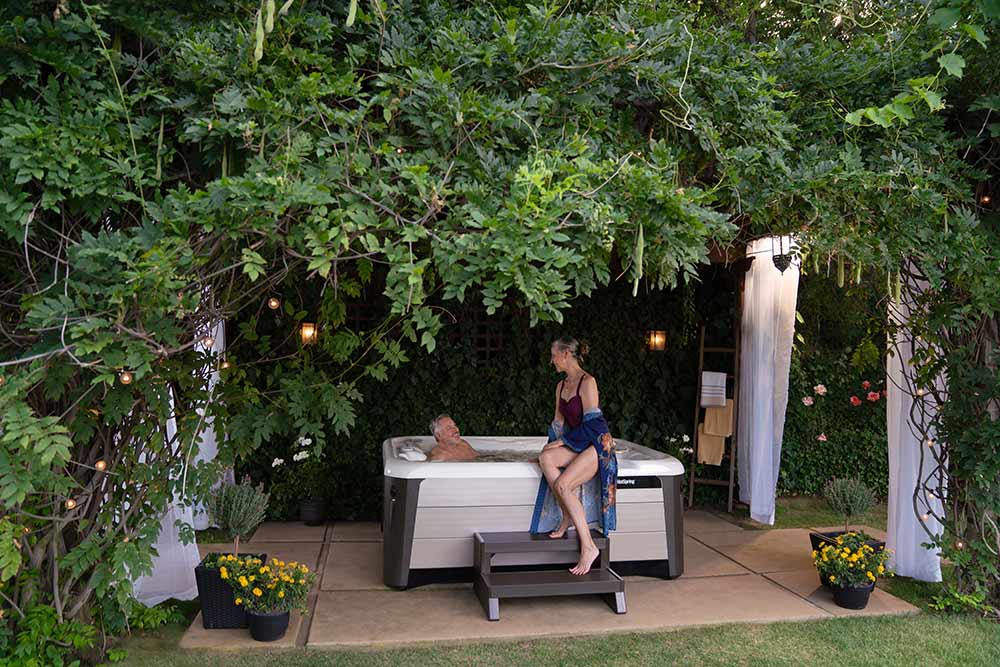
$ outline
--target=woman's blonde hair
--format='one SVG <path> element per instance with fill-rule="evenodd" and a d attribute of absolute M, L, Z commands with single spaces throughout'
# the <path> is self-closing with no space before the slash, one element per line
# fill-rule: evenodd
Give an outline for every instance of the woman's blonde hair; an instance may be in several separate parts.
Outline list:
<path fill-rule="evenodd" d="M 554 341 L 552 345 L 563 351 L 569 351 L 578 361 L 582 361 L 589 352 L 589 344 L 584 341 L 578 341 L 574 338 L 567 336 L 563 336 Z"/>

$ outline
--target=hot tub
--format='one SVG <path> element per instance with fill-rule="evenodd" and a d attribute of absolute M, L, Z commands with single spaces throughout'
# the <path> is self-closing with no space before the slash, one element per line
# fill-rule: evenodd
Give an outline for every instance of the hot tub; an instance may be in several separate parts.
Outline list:
<path fill-rule="evenodd" d="M 472 581 L 474 532 L 528 531 L 542 471 L 533 459 L 546 443 L 546 437 L 465 437 L 479 453 L 489 459 L 498 451 L 512 453 L 515 461 L 435 462 L 406 460 L 399 455 L 402 449 L 417 447 L 426 453 L 435 445 L 432 436 L 391 438 L 383 442 L 384 480 L 384 583 L 390 587 L 405 588 L 441 581 Z M 683 573 L 683 538 L 681 488 L 684 468 L 676 458 L 624 440 L 618 440 L 617 530 L 611 533 L 610 558 L 618 574 L 637 574 L 673 578 Z M 514 566 L 567 562 L 567 554 L 498 554 L 493 565 Z"/>

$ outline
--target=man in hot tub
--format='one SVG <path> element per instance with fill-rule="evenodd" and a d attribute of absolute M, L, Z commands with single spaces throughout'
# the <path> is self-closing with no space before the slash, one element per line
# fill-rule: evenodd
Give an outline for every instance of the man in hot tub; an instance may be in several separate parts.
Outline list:
<path fill-rule="evenodd" d="M 443 414 L 431 421 L 431 429 L 437 445 L 430 451 L 429 457 L 430 461 L 467 461 L 474 460 L 477 456 L 477 452 L 466 441 L 461 438 L 459 429 L 453 419 L 448 414 Z"/>

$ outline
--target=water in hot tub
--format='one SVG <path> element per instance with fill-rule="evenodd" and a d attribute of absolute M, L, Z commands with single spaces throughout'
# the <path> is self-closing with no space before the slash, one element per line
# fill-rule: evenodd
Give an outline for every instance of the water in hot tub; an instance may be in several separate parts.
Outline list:
<path fill-rule="evenodd" d="M 537 462 L 540 451 L 520 449 L 491 449 L 479 449 L 477 458 L 466 461 L 456 461 L 452 460 L 435 462 L 461 463 L 520 462 Z M 644 454 L 633 450 L 626 445 L 619 444 L 616 448 L 616 453 L 620 458 L 639 459 L 649 458 Z M 430 443 L 424 443 L 416 439 L 405 439 L 400 444 L 401 448 L 412 448 L 419 449 L 427 454 L 434 445 Z"/>

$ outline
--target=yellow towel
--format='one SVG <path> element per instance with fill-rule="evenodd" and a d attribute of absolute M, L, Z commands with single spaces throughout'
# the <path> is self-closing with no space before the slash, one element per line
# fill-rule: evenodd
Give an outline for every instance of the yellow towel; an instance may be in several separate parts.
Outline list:
<path fill-rule="evenodd" d="M 704 423 L 704 432 L 709 435 L 727 437 L 732 435 L 733 423 L 733 399 L 727 399 L 724 407 L 712 407 L 706 408 Z"/>
<path fill-rule="evenodd" d="M 720 466 L 725 448 L 725 437 L 705 433 L 705 424 L 699 424 L 698 445 L 697 459 L 699 463 Z"/>

